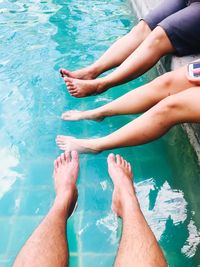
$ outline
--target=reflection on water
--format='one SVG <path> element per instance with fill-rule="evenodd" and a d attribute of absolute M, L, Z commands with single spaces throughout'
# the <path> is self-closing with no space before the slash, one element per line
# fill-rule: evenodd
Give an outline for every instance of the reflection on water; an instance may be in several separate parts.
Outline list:
<path fill-rule="evenodd" d="M 151 190 L 157 190 L 155 182 L 153 179 L 150 179 L 137 184 L 138 197 L 141 204 L 141 208 L 144 213 L 147 220 L 158 240 L 160 240 L 166 229 L 168 219 L 172 220 L 174 226 L 180 225 L 186 221 L 188 214 L 187 207 L 187 203 L 185 199 L 182 191 L 172 189 L 166 181 L 158 192 L 155 204 L 152 210 L 149 210 L 150 202 L 150 198 L 149 194 Z M 194 221 L 190 217 L 190 221 L 187 227 L 189 232 L 189 236 L 185 244 L 181 250 L 187 257 L 191 257 L 195 255 L 197 248 L 200 243 L 200 236 Z"/>
<path fill-rule="evenodd" d="M 111 244 L 115 244 L 118 243 L 117 233 L 118 227 L 118 221 L 117 216 L 113 213 L 109 213 L 106 217 L 101 219 L 96 222 L 97 227 L 100 229 L 100 233 L 101 231 L 105 231 L 105 229 L 111 232 L 111 233 L 108 239 L 109 239 Z"/>
<path fill-rule="evenodd" d="M 0 149 L 0 200 L 5 194 L 5 193 L 11 190 L 12 186 L 16 181 L 18 179 L 22 178 L 22 175 L 19 173 L 11 169 L 18 166 L 19 162 L 19 155 L 17 147 L 13 147 L 12 149 L 4 148 Z"/>
<path fill-rule="evenodd" d="M 146 217 L 158 240 L 160 239 L 165 230 L 167 220 L 170 218 L 172 219 L 174 226 L 185 221 L 187 217 L 187 210 L 186 208 L 187 204 L 184 198 L 183 192 L 176 190 L 171 189 L 170 185 L 166 181 L 161 188 L 157 193 L 157 196 L 155 204 L 152 210 L 149 210 L 150 203 L 150 199 L 149 195 L 151 190 L 156 190 L 156 185 L 154 179 L 149 179 L 151 180 L 146 180 L 138 184 L 137 185 L 137 190 L 139 199 L 141 204 L 141 208 L 146 216 Z"/>
<path fill-rule="evenodd" d="M 195 254 L 197 250 L 198 246 L 200 243 L 200 232 L 195 225 L 195 223 L 191 220 L 188 226 L 189 235 L 188 239 L 187 239 L 185 244 L 181 251 L 187 256 L 189 257 L 193 257 Z"/>
<path fill-rule="evenodd" d="M 156 185 L 156 181 L 152 178 L 135 184 L 140 206 L 143 212 L 148 223 L 156 236 L 157 240 L 160 240 L 165 232 L 167 227 L 168 219 L 172 222 L 173 227 L 181 225 L 186 222 L 188 230 L 188 237 L 185 243 L 181 249 L 181 251 L 185 256 L 190 257 L 194 256 L 200 243 L 200 233 L 191 217 L 188 218 L 187 203 L 181 190 L 173 190 L 167 182 L 164 183 L 159 190 Z M 119 242 L 119 238 L 117 234 L 117 230 L 119 226 L 117 218 L 114 213 L 110 212 L 107 216 L 96 221 L 96 225 L 100 232 L 110 232 L 109 236 L 110 244 L 116 244 Z M 150 209 L 151 195 L 151 191 L 156 191 L 157 196 L 154 204 L 154 208 Z M 111 190 L 104 187 L 102 187 L 103 190 Z M 106 181 L 102 181 L 101 184 L 102 184 Z M 187 220 L 189 222 L 187 225 Z"/>

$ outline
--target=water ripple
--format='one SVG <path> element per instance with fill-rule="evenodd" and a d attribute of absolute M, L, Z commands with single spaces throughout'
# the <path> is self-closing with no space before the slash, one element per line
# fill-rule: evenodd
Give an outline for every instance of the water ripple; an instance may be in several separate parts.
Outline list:
<path fill-rule="evenodd" d="M 137 184 L 136 188 L 137 190 L 139 200 L 141 204 L 141 208 L 143 211 L 151 228 L 152 228 L 158 240 L 160 239 L 166 228 L 166 222 L 170 217 L 173 221 L 174 225 L 182 223 L 186 220 L 187 216 L 187 203 L 185 199 L 184 200 L 184 195 L 182 191 L 178 190 L 173 190 L 166 181 L 158 192 L 155 204 L 152 210 L 149 209 L 150 205 L 150 201 L 149 194 L 151 190 L 156 190 L 156 186 L 153 179 L 148 179 Z"/>

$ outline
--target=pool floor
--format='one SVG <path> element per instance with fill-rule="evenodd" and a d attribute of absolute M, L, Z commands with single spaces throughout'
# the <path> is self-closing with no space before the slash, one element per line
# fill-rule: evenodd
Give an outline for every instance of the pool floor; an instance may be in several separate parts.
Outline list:
<path fill-rule="evenodd" d="M 73 109 L 91 109 L 107 103 L 127 92 L 150 81 L 158 75 L 155 68 L 133 82 L 112 89 L 99 96 L 80 99 L 75 99 L 69 95 L 58 72 L 59 68 L 63 67 L 75 70 L 92 63 L 118 38 L 130 30 L 133 25 L 137 23 L 137 19 L 128 0 L 88 0 L 22 1 L 1 0 L 0 5 L 0 39 L 1 43 L 0 76 L 0 179 L 0 267 L 11 266 L 22 245 L 49 210 L 55 196 L 52 177 L 53 161 L 61 152 L 56 146 L 55 138 L 58 133 L 80 137 L 96 137 L 108 134 L 135 118 L 137 116 L 123 116 L 108 118 L 101 123 L 88 121 L 74 122 L 61 121 L 60 116 L 63 111 Z M 195 155 L 181 127 L 175 127 L 164 137 L 147 145 L 114 150 L 131 162 L 134 172 L 134 179 L 140 204 L 146 218 L 164 251 L 170 267 L 200 267 L 200 169 Z M 112 184 L 108 175 L 106 159 L 110 151 L 95 155 L 81 155 L 81 168 L 78 182 L 79 196 L 79 204 L 76 214 L 69 220 L 68 231 L 70 254 L 70 267 L 108 267 L 113 265 L 120 237 L 121 223 L 111 211 Z"/>

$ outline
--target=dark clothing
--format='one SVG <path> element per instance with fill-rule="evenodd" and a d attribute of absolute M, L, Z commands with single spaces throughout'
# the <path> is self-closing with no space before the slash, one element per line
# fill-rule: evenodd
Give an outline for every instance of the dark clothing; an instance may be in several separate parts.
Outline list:
<path fill-rule="evenodd" d="M 173 0 L 169 0 L 161 3 L 158 7 L 153 10 L 145 17 L 143 19 L 149 26 L 152 31 L 155 27 L 159 26 L 163 28 L 176 51 L 177 55 L 182 56 L 196 53 L 200 53 L 200 1 Z"/>

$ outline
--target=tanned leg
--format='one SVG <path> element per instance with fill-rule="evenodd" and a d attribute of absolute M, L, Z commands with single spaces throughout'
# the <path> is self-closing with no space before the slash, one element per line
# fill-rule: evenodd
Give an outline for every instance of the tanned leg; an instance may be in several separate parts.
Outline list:
<path fill-rule="evenodd" d="M 166 133 L 171 127 L 179 123 L 190 122 L 200 122 L 200 108 L 199 104 L 200 92 L 200 87 L 193 87 L 195 88 L 190 88 L 184 91 L 168 97 L 161 101 L 152 108 L 142 115 L 133 121 L 124 126 L 118 130 L 105 137 L 94 139 L 78 139 L 68 136 L 58 136 L 56 141 L 59 147 L 64 150 L 71 150 L 75 149 L 83 153 L 97 153 L 101 151 L 121 147 L 134 146 L 144 144 L 156 139 L 160 137 Z"/>
<path fill-rule="evenodd" d="M 66 232 L 66 225 L 68 217 L 70 216 L 77 200 L 77 194 L 76 181 L 77 181 L 79 165 L 77 152 L 73 152 L 71 153 L 66 153 L 61 155 L 55 162 L 54 173 L 56 196 L 53 206 L 46 217 L 34 232 L 25 244 L 17 257 L 13 267 L 41 267 L 43 266 L 48 267 L 64 267 L 68 266 L 68 250 Z"/>
<path fill-rule="evenodd" d="M 82 97 L 94 94 L 100 93 L 112 87 L 117 85 L 122 84 L 136 78 L 148 70 L 155 65 L 158 60 L 164 55 L 174 52 L 174 49 L 164 30 L 158 26 L 153 30 L 135 51 L 115 70 L 110 74 L 105 77 L 100 78 L 93 80 L 83 80 L 66 77 L 64 79 L 68 88 L 69 92 L 72 96 L 78 97 Z"/>
<path fill-rule="evenodd" d="M 129 92 L 121 97 L 101 107 L 97 108 L 93 110 L 80 111 L 74 110 L 69 111 L 62 114 L 62 119 L 67 120 L 82 120 L 86 119 L 91 120 L 101 120 L 109 116 L 121 115 L 128 114 L 135 114 L 144 112 L 163 99 L 170 95 L 178 93 L 189 88 L 194 85 L 186 78 L 187 67 L 186 66 L 179 69 L 165 74 L 157 78 L 151 82 L 147 84 Z"/>
<path fill-rule="evenodd" d="M 68 70 L 62 69 L 60 70 L 61 74 L 63 77 L 67 76 L 72 78 L 81 79 L 93 79 L 95 78 L 102 73 L 119 65 L 139 46 L 148 35 L 151 31 L 148 25 L 144 21 L 140 21 L 128 34 L 118 40 L 99 58 L 95 63 L 90 66 L 80 70 L 72 72 Z"/>
<path fill-rule="evenodd" d="M 108 158 L 108 169 L 109 173 L 114 185 L 114 189 L 112 202 L 112 206 L 113 210 L 116 214 L 122 218 L 123 226 L 121 239 L 118 252 L 114 266 L 117 267 L 163 267 L 167 267 L 167 263 L 154 235 L 147 223 L 141 211 L 135 192 L 133 184 L 132 177 L 131 165 L 121 157 L 118 154 L 116 157 L 111 153 Z"/>

